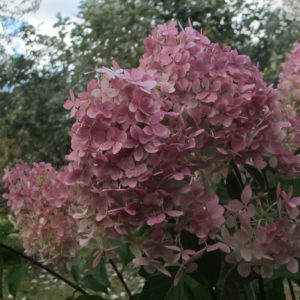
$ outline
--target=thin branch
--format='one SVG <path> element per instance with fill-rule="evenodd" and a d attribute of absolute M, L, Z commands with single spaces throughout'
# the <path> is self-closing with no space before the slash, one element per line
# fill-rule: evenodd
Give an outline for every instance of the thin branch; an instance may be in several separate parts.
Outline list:
<path fill-rule="evenodd" d="M 241 174 L 236 164 L 232 161 L 230 163 L 235 172 L 236 175 L 238 180 L 239 181 L 242 188 L 244 188 L 244 184 L 242 179 Z"/>
<path fill-rule="evenodd" d="M 109 259 L 109 262 L 112 266 L 117 275 L 117 276 L 121 282 L 125 289 L 129 297 L 129 299 L 133 299 L 131 292 L 124 279 L 121 272 L 120 272 L 115 264 L 112 259 Z"/>
<path fill-rule="evenodd" d="M 247 294 L 248 289 L 245 288 L 245 285 L 242 285 L 241 290 L 243 297 L 245 300 L 249 300 L 248 293 Z"/>
<path fill-rule="evenodd" d="M 81 287 L 70 281 L 68 279 L 57 273 L 56 272 L 45 265 L 37 261 L 33 258 L 23 253 L 18 250 L 11 247 L 1 242 L 0 243 L 0 247 L 10 251 L 18 255 L 19 256 L 35 265 L 36 265 L 45 270 L 52 275 L 60 280 L 64 282 L 68 285 L 75 289 L 75 290 L 80 292 L 85 295 L 88 295 L 88 293 L 83 289 Z"/>
<path fill-rule="evenodd" d="M 264 282 L 262 277 L 260 276 L 262 275 L 258 275 L 258 281 L 259 285 L 260 297 L 261 300 L 266 300 L 266 298 L 264 286 Z"/>
<path fill-rule="evenodd" d="M 292 280 L 289 278 L 287 279 L 291 295 L 292 299 L 292 300 L 296 300 L 296 298 L 292 283 Z"/>

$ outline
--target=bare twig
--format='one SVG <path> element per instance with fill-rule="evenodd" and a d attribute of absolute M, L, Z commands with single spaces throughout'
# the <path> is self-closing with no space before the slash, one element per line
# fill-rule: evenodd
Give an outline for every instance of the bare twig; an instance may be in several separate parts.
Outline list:
<path fill-rule="evenodd" d="M 121 272 L 118 269 L 116 265 L 111 258 L 110 260 L 109 258 L 109 262 L 112 266 L 112 267 L 116 273 L 117 275 L 117 276 L 121 282 L 125 289 L 129 297 L 129 299 L 133 299 L 131 292 L 124 279 Z"/>
<path fill-rule="evenodd" d="M 259 285 L 260 297 L 261 300 L 266 300 L 265 290 L 264 287 L 264 283 L 263 279 L 261 275 L 258 275 L 258 281 Z"/>
<path fill-rule="evenodd" d="M 36 265 L 45 270 L 52 275 L 65 283 L 73 288 L 77 291 L 81 292 L 83 294 L 88 295 L 88 293 L 79 286 L 74 283 L 70 281 L 66 278 L 56 272 L 45 265 L 39 262 L 33 258 L 23 253 L 18 250 L 11 247 L 1 242 L 0 243 L 0 247 L 12 252 L 35 265 Z"/>
<path fill-rule="evenodd" d="M 292 300 L 296 300 L 296 298 L 292 283 L 291 279 L 289 278 L 287 279 L 291 295 L 292 299 Z"/>

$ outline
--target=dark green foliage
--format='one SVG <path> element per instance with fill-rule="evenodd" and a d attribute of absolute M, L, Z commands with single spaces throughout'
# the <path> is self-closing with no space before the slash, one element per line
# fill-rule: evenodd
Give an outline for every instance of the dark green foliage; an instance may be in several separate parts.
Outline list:
<path fill-rule="evenodd" d="M 90 289 L 96 292 L 107 292 L 107 287 L 103 285 L 97 280 L 96 279 L 93 275 L 87 275 L 79 282 L 81 282 L 81 286 L 84 288 Z"/>
<path fill-rule="evenodd" d="M 177 286 L 174 286 L 173 279 L 160 274 L 149 276 L 144 286 L 141 294 L 139 300 L 196 300 L 198 299 L 209 300 L 213 299 L 209 290 L 206 286 L 194 280 L 189 275 L 185 274 L 180 281 Z"/>
<path fill-rule="evenodd" d="M 227 191 L 231 199 L 240 199 L 240 198 L 243 188 L 238 178 L 235 173 L 231 170 L 228 174 L 226 179 L 226 183 Z"/>
<path fill-rule="evenodd" d="M 15 298 L 17 293 L 17 290 L 22 280 L 26 276 L 28 269 L 28 265 L 22 262 L 19 266 L 14 266 L 8 275 L 8 289 L 11 295 Z"/>
<path fill-rule="evenodd" d="M 267 187 L 267 183 L 265 178 L 261 171 L 251 165 L 248 164 L 244 164 L 244 167 L 253 179 L 256 186 L 260 188 L 261 191 L 264 191 Z"/>

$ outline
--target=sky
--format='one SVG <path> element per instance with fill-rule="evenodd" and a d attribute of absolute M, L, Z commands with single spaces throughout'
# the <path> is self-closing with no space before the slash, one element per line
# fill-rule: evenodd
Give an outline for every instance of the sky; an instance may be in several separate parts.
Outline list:
<path fill-rule="evenodd" d="M 39 28 L 40 32 L 45 34 L 52 35 L 56 33 L 56 31 L 53 25 L 56 21 L 56 15 L 60 12 L 63 17 L 69 17 L 75 19 L 75 15 L 78 11 L 78 6 L 81 0 L 42 0 L 39 10 L 26 16 L 25 19 L 27 21 L 35 27 Z"/>
<path fill-rule="evenodd" d="M 22 17 L 21 22 L 6 23 L 6 28 L 12 33 L 17 32 L 23 21 L 27 22 L 32 25 L 37 29 L 38 33 L 49 35 L 54 35 L 58 32 L 57 28 L 52 27 L 57 22 L 56 16 L 59 12 L 63 17 L 68 17 L 71 19 L 76 20 L 76 15 L 78 11 L 78 6 L 81 0 L 42 0 L 38 11 L 27 14 Z M 18 55 L 21 54 L 25 54 L 29 49 L 25 45 L 24 41 L 18 37 L 13 37 L 11 43 L 4 45 L 7 53 Z"/>

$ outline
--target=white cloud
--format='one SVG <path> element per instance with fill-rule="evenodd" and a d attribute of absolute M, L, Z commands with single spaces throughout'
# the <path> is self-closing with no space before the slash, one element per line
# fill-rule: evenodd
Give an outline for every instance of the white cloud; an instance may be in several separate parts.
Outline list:
<path fill-rule="evenodd" d="M 76 19 L 75 15 L 78 11 L 79 0 L 42 0 L 41 6 L 38 11 L 30 14 L 25 17 L 25 20 L 31 24 L 35 27 L 38 28 L 39 32 L 43 34 L 54 35 L 58 32 L 53 26 L 56 21 L 56 16 L 59 12 L 64 17 L 69 17 L 74 20 Z"/>
<path fill-rule="evenodd" d="M 32 25 L 36 28 L 38 33 L 54 36 L 58 33 L 58 29 L 53 27 L 57 20 L 56 16 L 59 12 L 63 17 L 68 17 L 72 20 L 78 20 L 75 15 L 76 15 L 78 11 L 78 6 L 81 0 L 42 0 L 41 4 L 38 11 L 25 15 L 22 20 L 27 22 Z M 18 37 L 11 38 L 11 44 L 4 44 L 7 53 L 12 54 L 24 54 L 29 51 L 33 50 L 28 48 L 23 40 Z M 69 39 L 64 40 L 68 43 Z"/>

